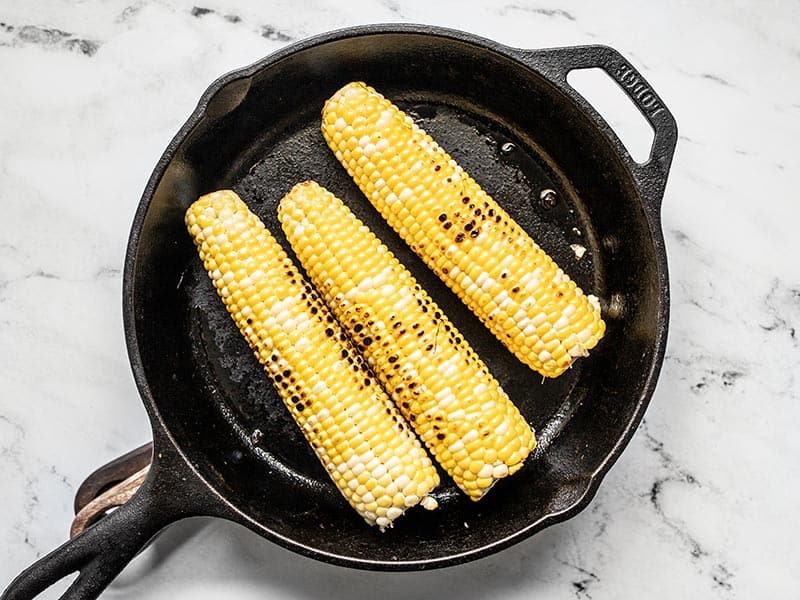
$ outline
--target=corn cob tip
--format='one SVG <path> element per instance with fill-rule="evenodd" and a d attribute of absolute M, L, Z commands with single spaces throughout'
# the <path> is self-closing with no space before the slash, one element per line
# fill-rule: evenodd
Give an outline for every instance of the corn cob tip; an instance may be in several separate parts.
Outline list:
<path fill-rule="evenodd" d="M 330 108 L 335 104 L 339 102 L 341 98 L 357 96 L 362 90 L 370 90 L 377 94 L 379 93 L 362 81 L 353 81 L 346 84 L 340 88 L 326 100 L 323 106 L 322 113 L 323 117 L 330 112 Z"/>
<path fill-rule="evenodd" d="M 196 214 L 199 208 L 208 208 L 220 210 L 225 206 L 229 206 L 234 202 L 240 199 L 234 191 L 229 189 L 221 189 L 202 195 L 189 206 L 185 212 L 185 221 L 188 223 L 190 219 L 196 219 Z"/>

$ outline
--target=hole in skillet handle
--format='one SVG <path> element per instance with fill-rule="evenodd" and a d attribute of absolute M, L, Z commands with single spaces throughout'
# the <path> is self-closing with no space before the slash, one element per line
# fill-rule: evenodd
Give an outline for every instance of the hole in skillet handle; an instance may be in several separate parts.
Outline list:
<path fill-rule="evenodd" d="M 519 60 L 546 78 L 580 106 L 605 134 L 633 176 L 648 206 L 657 218 L 678 136 L 677 127 L 674 118 L 661 99 L 645 79 L 625 58 L 612 48 L 600 45 L 592 45 L 535 50 L 513 49 Z M 627 96 L 652 129 L 653 137 L 645 162 L 637 162 L 609 124 L 598 111 L 567 79 L 571 72 L 570 80 L 575 82 L 575 71 L 600 69 L 606 73 Z M 638 150 L 642 141 L 637 141 L 633 146 Z M 577 84 L 583 87 L 580 82 L 583 76 L 578 74 Z M 607 105 L 605 99 L 600 102 L 602 108 Z M 617 114 L 617 110 L 611 109 L 612 114 Z"/>
<path fill-rule="evenodd" d="M 567 82 L 587 100 L 591 105 L 595 107 L 613 129 L 633 159 L 639 164 L 645 164 L 650 158 L 654 137 L 654 130 L 633 102 L 610 77 L 604 69 L 597 68 L 571 70 L 567 76 Z"/>

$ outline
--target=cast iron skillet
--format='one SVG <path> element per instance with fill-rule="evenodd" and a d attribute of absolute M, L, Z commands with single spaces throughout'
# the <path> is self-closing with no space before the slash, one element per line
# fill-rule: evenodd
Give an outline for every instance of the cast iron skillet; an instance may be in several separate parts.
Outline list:
<path fill-rule="evenodd" d="M 600 46 L 531 50 L 514 49 L 465 33 L 424 26 L 378 25 L 343 30 L 302 41 L 216 81 L 158 162 L 133 221 L 124 274 L 124 318 L 131 365 L 153 428 L 154 449 L 151 473 L 132 500 L 22 573 L 3 594 L 3 600 L 28 599 L 68 573 L 81 572 L 63 598 L 95 598 L 162 527 L 187 516 L 210 515 L 231 519 L 292 550 L 333 564 L 375 570 L 418 570 L 458 564 L 495 552 L 581 511 L 595 494 L 600 481 L 629 441 L 651 397 L 664 354 L 668 319 L 668 280 L 659 209 L 677 135 L 673 117 L 638 72 L 614 50 Z M 216 296 L 183 225 L 183 211 L 201 193 L 233 186 L 284 244 L 275 216 L 276 202 L 297 182 L 311 177 L 336 193 L 391 247 L 452 318 L 539 433 L 540 447 L 520 473 L 502 482 L 480 503 L 469 502 L 444 476 L 437 511 L 411 510 L 387 534 L 366 526 L 342 500 L 302 438 Z M 561 378 L 544 381 L 507 352 L 401 242 L 366 202 L 326 146 L 319 131 L 320 110 L 326 97 L 350 80 L 365 80 L 410 112 L 517 219 L 581 286 L 602 298 L 608 332 L 598 347 Z M 635 164 L 604 120 L 565 81 L 570 69 L 602 67 L 628 94 L 655 130 L 652 152 L 646 164 Z M 542 189 L 555 189 L 558 201 L 549 209 L 538 201 Z M 578 261 L 569 244 L 582 244 L 588 252 Z"/>

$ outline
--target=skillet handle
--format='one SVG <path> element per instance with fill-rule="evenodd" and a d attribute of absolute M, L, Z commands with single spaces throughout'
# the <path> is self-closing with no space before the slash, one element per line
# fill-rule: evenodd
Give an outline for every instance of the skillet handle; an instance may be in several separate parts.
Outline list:
<path fill-rule="evenodd" d="M 658 213 L 678 137 L 677 125 L 674 118 L 661 99 L 640 73 L 618 52 L 612 48 L 599 45 L 530 50 L 517 50 L 520 60 L 540 73 L 580 105 L 596 121 L 616 146 L 644 196 Z M 653 128 L 654 134 L 653 143 L 648 160 L 644 163 L 638 163 L 630 155 L 611 128 L 581 94 L 566 82 L 568 73 L 574 69 L 601 68 L 613 79 L 633 102 L 640 112 Z"/>
<path fill-rule="evenodd" d="M 189 507 L 192 503 L 192 494 L 188 492 L 185 478 L 176 476 L 177 469 L 169 469 L 157 458 L 146 480 L 130 500 L 98 522 L 47 555 L 21 573 L 0 596 L 0 600 L 31 600 L 57 581 L 77 571 L 79 575 L 62 595 L 61 600 L 94 600 L 160 530 L 179 519 L 197 514 Z"/>

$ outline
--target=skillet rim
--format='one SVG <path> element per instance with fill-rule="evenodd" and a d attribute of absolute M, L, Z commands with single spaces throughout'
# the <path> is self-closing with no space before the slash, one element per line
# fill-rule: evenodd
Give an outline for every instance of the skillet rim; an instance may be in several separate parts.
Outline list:
<path fill-rule="evenodd" d="M 658 198 L 648 201 L 646 192 L 627 166 L 645 216 L 654 250 L 655 267 L 659 285 L 659 305 L 653 357 L 648 368 L 643 371 L 644 382 L 633 415 L 610 451 L 586 480 L 584 491 L 564 510 L 549 513 L 506 536 L 476 548 L 435 558 L 402 561 L 368 560 L 325 551 L 296 541 L 271 529 L 239 508 L 195 467 L 180 442 L 168 427 L 161 413 L 146 376 L 136 328 L 135 273 L 141 231 L 156 190 L 181 145 L 207 114 L 209 107 L 219 91 L 235 80 L 247 78 L 298 52 L 343 39 L 385 34 L 405 34 L 444 38 L 469 44 L 483 51 L 493 52 L 534 73 L 557 88 L 567 101 L 576 102 L 600 131 L 610 138 L 617 151 L 626 152 L 613 131 L 586 101 L 566 92 L 549 77 L 521 59 L 521 54 L 546 53 L 549 49 L 517 49 L 468 32 L 424 24 L 384 23 L 341 28 L 294 42 L 242 68 L 233 70 L 217 78 L 202 94 L 195 109 L 167 146 L 150 175 L 134 215 L 126 250 L 123 277 L 123 324 L 128 355 L 135 382 L 150 421 L 155 443 L 154 460 L 158 457 L 161 444 L 168 444 L 170 453 L 179 456 L 184 466 L 196 476 L 198 484 L 219 503 L 219 510 L 204 512 L 243 524 L 263 537 L 299 554 L 337 565 L 370 570 L 397 571 L 425 570 L 452 566 L 481 558 L 513 545 L 554 524 L 570 519 L 588 506 L 611 467 L 617 460 L 634 435 L 652 398 L 664 360 L 668 333 L 670 296 L 665 245 L 660 223 Z M 586 48 L 610 49 L 604 46 L 582 46 Z M 205 502 L 204 509 L 214 505 Z"/>

